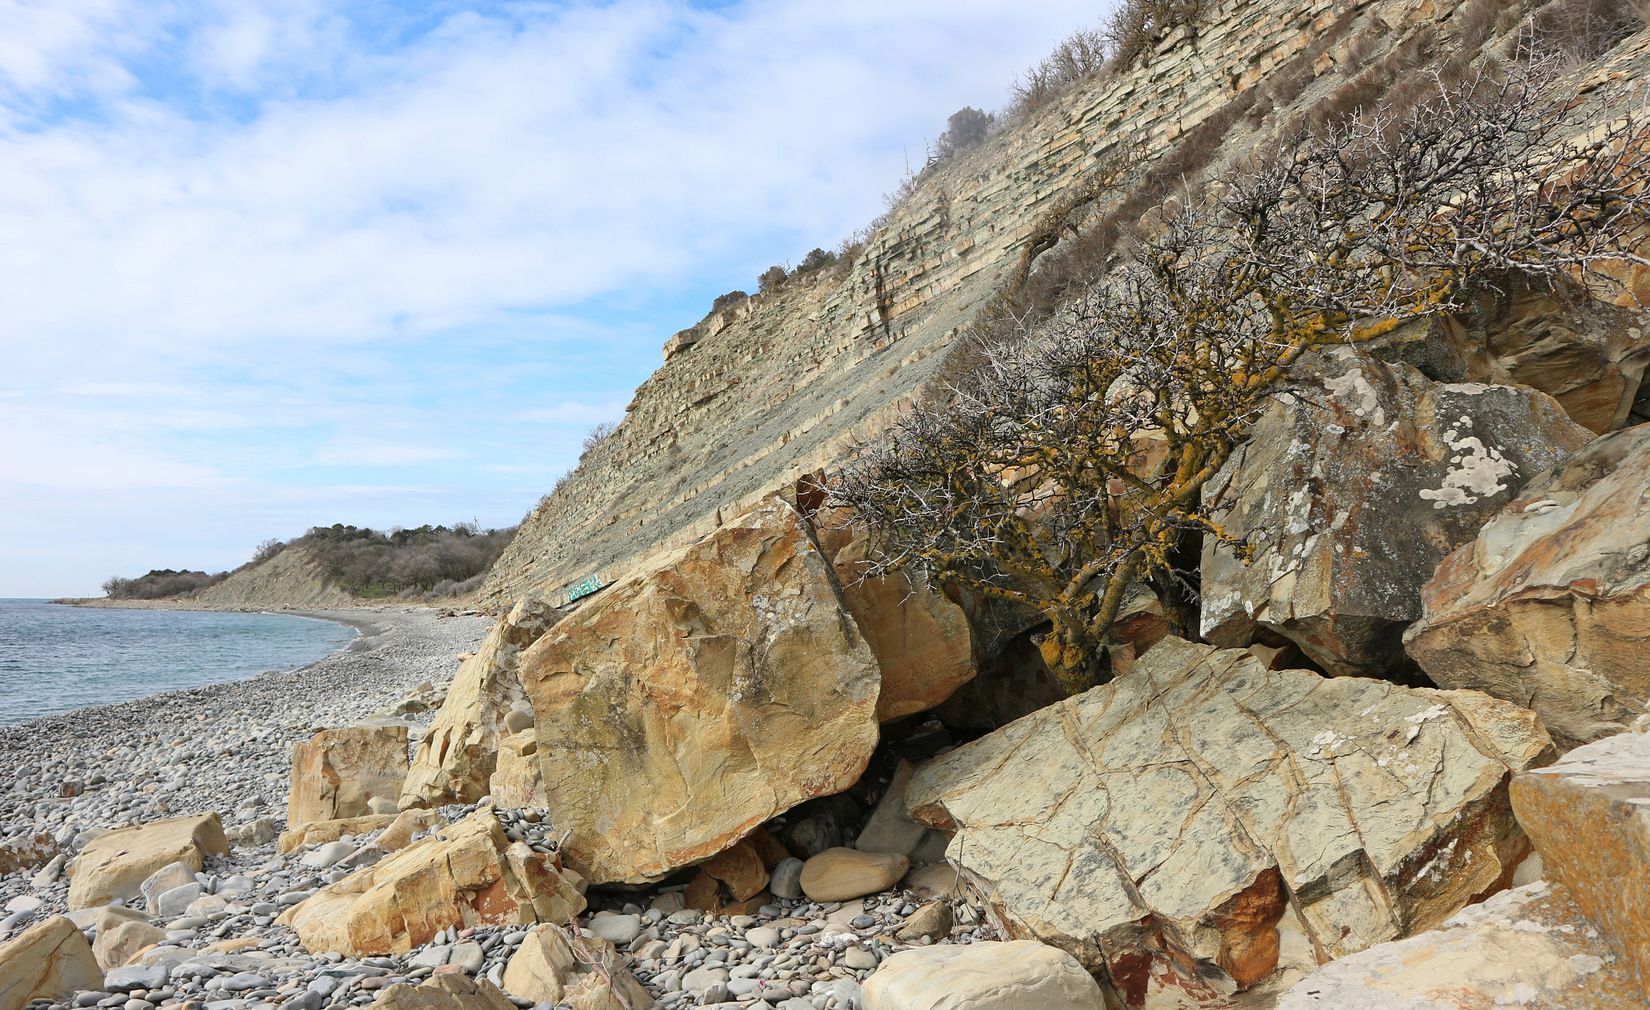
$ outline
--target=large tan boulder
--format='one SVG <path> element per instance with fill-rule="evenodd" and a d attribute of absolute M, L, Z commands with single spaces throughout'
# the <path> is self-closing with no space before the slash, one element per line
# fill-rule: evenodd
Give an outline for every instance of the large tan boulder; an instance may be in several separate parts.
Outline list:
<path fill-rule="evenodd" d="M 1294 984 L 1276 1003 L 1276 1010 L 1623 1010 L 1646 1005 L 1626 967 L 1603 942 L 1562 888 L 1538 882 L 1496 895 L 1467 908 L 1436 929 L 1374 947 L 1331 962 Z"/>
<path fill-rule="evenodd" d="M 104 980 L 89 942 L 67 916 L 56 916 L 30 928 L 0 947 L 0 1010 L 20 1010 L 33 999 L 59 1000 L 81 991 L 94 991 L 101 988 Z"/>
<path fill-rule="evenodd" d="M 521 652 L 545 633 L 560 617 L 554 607 L 537 597 L 526 597 L 491 630 L 476 653 L 461 663 L 434 722 L 419 744 L 400 796 L 403 807 L 475 802 L 489 792 L 489 780 L 496 768 L 500 739 L 508 734 L 504 724 L 511 710 L 526 703 L 516 669 Z"/>
<path fill-rule="evenodd" d="M 1293 641 L 1326 671 L 1339 675 L 1382 675 L 1404 660 L 1401 637 L 1406 626 L 1422 614 L 1421 589 L 1450 550 L 1467 541 L 1514 496 L 1523 483 L 1586 444 L 1593 434 L 1570 420 L 1551 397 L 1523 387 L 1433 383 L 1409 366 L 1385 364 L 1342 349 L 1299 371 L 1295 395 L 1281 397 L 1257 423 L 1250 438 L 1205 489 L 1204 501 L 1221 509 L 1220 522 L 1234 537 L 1247 538 L 1254 554 L 1247 560 L 1209 538 L 1202 562 L 1202 635 L 1215 645 L 1247 646 L 1261 628 Z"/>
<path fill-rule="evenodd" d="M 1034 941 L 1021 940 L 916 948 L 895 953 L 883 962 L 864 984 L 864 1010 L 1092 1010 L 1105 1010 L 1106 1004 L 1100 986 L 1069 953 Z"/>
<path fill-rule="evenodd" d="M 510 842 L 492 809 L 484 807 L 470 816 L 330 885 L 283 913 L 277 921 L 293 928 L 311 953 L 332 951 L 357 956 L 404 952 L 425 943 L 444 928 L 563 922 L 586 907 L 583 897 L 559 871 L 553 859 L 519 842 Z"/>
<path fill-rule="evenodd" d="M 909 860 L 905 855 L 863 851 L 839 847 L 825 850 L 807 859 L 801 870 L 800 885 L 803 892 L 809 899 L 818 902 L 845 901 L 886 890 L 899 881 L 909 868 Z"/>
<path fill-rule="evenodd" d="M 857 627 L 840 607 L 829 565 L 803 529 L 793 507 L 772 499 L 689 547 L 659 559 L 655 565 L 602 591 L 524 652 L 519 672 L 536 714 L 537 753 L 548 806 L 558 827 L 572 831 L 563 858 L 594 883 L 651 881 L 722 852 L 765 821 L 808 799 L 843 791 L 861 775 L 877 740 L 878 667 Z"/>
<path fill-rule="evenodd" d="M 1413 690 L 1362 678 L 1326 678 L 1301 670 L 1268 670 L 1254 655 L 1165 638 L 1139 659 L 1132 674 L 1051 706 L 919 767 L 906 792 L 915 818 L 956 833 L 947 854 L 981 890 L 1010 936 L 1042 939 L 1073 953 L 1136 1008 L 1171 995 L 1201 1007 L 1266 978 L 1280 964 L 1280 921 L 1289 914 L 1321 957 L 1337 957 L 1437 924 L 1476 897 L 1501 887 L 1530 849 L 1509 810 L 1505 784 L 1509 774 L 1551 758 L 1551 744 L 1532 714 L 1474 692 Z"/>
<path fill-rule="evenodd" d="M 627 1010 L 642 1010 L 653 1005 L 652 998 L 630 972 L 624 956 L 607 940 L 578 937 L 575 945 L 564 926 L 545 924 L 533 928 L 506 964 L 502 979 L 503 989 L 512 995 L 539 1003 L 557 1003 L 566 999 L 576 1006 L 604 1007 L 604 1002 L 611 1003 L 614 988 L 630 1001 Z M 610 980 L 612 984 L 605 993 L 600 990 Z"/>
<path fill-rule="evenodd" d="M 369 802 L 375 798 L 397 799 L 408 768 L 408 738 L 405 724 L 383 722 L 323 730 L 293 746 L 287 819 L 289 831 L 314 822 L 361 817 L 377 813 Z"/>
<path fill-rule="evenodd" d="M 68 866 L 70 878 L 68 906 L 71 910 L 105 905 L 118 898 L 136 898 L 144 880 L 157 870 L 179 861 L 198 873 L 203 868 L 206 855 L 226 855 L 230 849 L 217 813 L 207 813 L 173 818 L 109 832 L 88 843 Z"/>
<path fill-rule="evenodd" d="M 929 584 L 921 575 L 902 573 L 876 578 L 866 576 L 868 541 L 863 525 L 853 523 L 849 512 L 839 509 L 817 514 L 812 521 L 818 545 L 831 562 L 841 590 L 842 603 L 856 623 L 880 668 L 882 684 L 878 702 L 878 717 L 883 723 L 936 707 L 975 677 L 977 670 L 969 621 L 964 609 Z"/>
<path fill-rule="evenodd" d="M 376 1010 L 515 1010 L 514 1004 L 490 982 L 484 979 L 472 979 L 463 973 L 441 973 L 418 985 L 396 985 L 385 988 L 371 1005 Z"/>
<path fill-rule="evenodd" d="M 1567 748 L 1615 733 L 1643 712 L 1650 699 L 1650 518 L 1650 424 L 1604 436 L 1530 483 L 1468 543 L 1447 557 L 1423 592 L 1425 615 L 1406 633 L 1406 649 L 1437 684 L 1477 689 L 1534 708 L 1561 747 Z"/>
<path fill-rule="evenodd" d="M 93 943 L 93 953 L 98 965 L 105 971 L 124 965 L 139 951 L 165 940 L 165 930 L 141 920 L 113 915 L 100 915 L 96 937 Z"/>
<path fill-rule="evenodd" d="M 1640 992 L 1650 997 L 1650 734 L 1631 731 L 1578 747 L 1553 765 L 1519 775 L 1512 781 L 1511 796 L 1515 813 L 1540 854 L 1547 879 L 1562 885 L 1618 956 Z"/>

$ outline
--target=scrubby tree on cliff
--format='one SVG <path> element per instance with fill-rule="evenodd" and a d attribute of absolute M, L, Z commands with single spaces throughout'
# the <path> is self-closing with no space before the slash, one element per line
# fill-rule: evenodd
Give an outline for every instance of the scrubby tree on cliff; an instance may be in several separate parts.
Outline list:
<path fill-rule="evenodd" d="M 1152 581 L 1161 591 L 1180 577 L 1174 558 L 1191 537 L 1232 541 L 1201 494 L 1306 351 L 1379 337 L 1408 322 L 1468 310 L 1474 295 L 1513 276 L 1535 283 L 1602 281 L 1623 264 L 1650 265 L 1635 252 L 1650 204 L 1646 134 L 1640 119 L 1584 121 L 1579 103 L 1549 99 L 1552 65 L 1532 60 L 1450 84 L 1437 79 L 1432 96 L 1399 116 L 1365 110 L 1325 133 L 1295 137 L 1259 166 L 1217 181 L 1211 198 L 1169 212 L 1129 249 L 1127 259 L 1022 338 L 983 349 L 983 365 L 936 401 L 912 411 L 829 482 L 829 494 L 868 522 L 873 540 L 868 575 L 907 568 L 1042 612 L 1050 623 L 1042 654 L 1068 690 L 1085 689 L 1104 673 L 1102 640 L 1132 584 Z"/>

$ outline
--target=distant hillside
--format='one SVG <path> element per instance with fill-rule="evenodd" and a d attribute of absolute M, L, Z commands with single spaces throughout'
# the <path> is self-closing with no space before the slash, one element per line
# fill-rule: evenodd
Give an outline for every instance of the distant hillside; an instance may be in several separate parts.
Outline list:
<path fill-rule="evenodd" d="M 340 524 L 314 528 L 289 542 L 269 541 L 259 548 L 252 561 L 231 572 L 212 575 L 205 572 L 157 570 L 137 578 L 111 578 L 104 586 L 108 605 L 173 606 L 207 609 L 298 609 L 348 607 L 378 601 L 435 602 L 463 596 L 478 589 L 486 573 L 513 536 L 515 529 L 483 530 L 469 524 L 398 529 L 387 532 Z"/>

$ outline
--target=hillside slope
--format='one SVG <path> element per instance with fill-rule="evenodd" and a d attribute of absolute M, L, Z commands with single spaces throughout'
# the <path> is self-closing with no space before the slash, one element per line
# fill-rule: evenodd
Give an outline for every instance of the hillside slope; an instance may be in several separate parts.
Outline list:
<path fill-rule="evenodd" d="M 225 579 L 184 602 L 192 609 L 258 610 L 279 609 L 323 609 L 356 606 L 363 602 L 345 591 L 327 576 L 316 559 L 300 546 L 283 551 L 268 560 L 238 570 Z"/>
<path fill-rule="evenodd" d="M 481 596 L 496 609 L 529 592 L 554 598 L 617 579 L 648 554 L 693 541 L 762 496 L 839 460 L 853 440 L 870 434 L 932 383 L 972 318 L 1030 264 L 1028 250 L 1052 247 L 1080 220 L 1136 216 L 1156 203 L 1148 176 L 1194 177 L 1211 165 L 1244 156 L 1317 110 L 1354 99 L 1371 102 L 1415 77 L 1417 67 L 1501 41 L 1481 27 L 1503 6 L 1449 0 L 1281 3 L 1227 0 L 1210 6 L 1195 35 L 1177 29 L 1132 70 L 1103 72 L 1080 89 L 927 176 L 872 235 L 851 265 L 810 276 L 712 315 L 669 340 L 664 365 L 639 387 L 619 430 L 600 444 L 531 516 L 490 574 Z M 1099 193 L 1092 205 L 1073 214 L 1076 194 Z"/>

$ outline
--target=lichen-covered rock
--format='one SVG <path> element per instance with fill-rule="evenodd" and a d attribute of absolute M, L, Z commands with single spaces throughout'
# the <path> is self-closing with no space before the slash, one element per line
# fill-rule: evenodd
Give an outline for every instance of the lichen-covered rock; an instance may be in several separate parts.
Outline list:
<path fill-rule="evenodd" d="M 1016 941 L 934 946 L 901 951 L 887 958 L 864 984 L 864 1010 L 1092 1010 L 1105 1010 L 1106 1004 L 1099 985 L 1070 954 L 1034 941 Z"/>
<path fill-rule="evenodd" d="M 426 943 L 443 928 L 564 922 L 585 908 L 584 898 L 560 872 L 553 859 L 519 842 L 510 842 L 492 809 L 484 807 L 470 816 L 328 886 L 282 914 L 277 922 L 292 927 L 312 953 L 334 951 L 357 957 L 404 951 Z"/>
<path fill-rule="evenodd" d="M 556 622 L 559 613 L 541 598 L 525 597 L 492 630 L 476 653 L 461 664 L 431 727 L 420 742 L 399 799 L 403 807 L 475 802 L 489 792 L 489 781 L 497 766 L 499 741 L 510 733 L 504 725 L 511 711 L 526 701 L 515 669 L 521 653 Z"/>
<path fill-rule="evenodd" d="M 128 899 L 138 896 L 142 883 L 154 872 L 173 863 L 182 863 L 197 873 L 203 868 L 205 855 L 226 855 L 230 850 L 217 813 L 206 813 L 162 820 L 109 832 L 88 843 L 68 866 L 70 878 L 68 906 L 71 910 L 105 905 L 118 898 Z"/>
<path fill-rule="evenodd" d="M 940 705 L 977 674 L 970 626 L 966 612 L 919 576 L 901 573 L 878 578 L 867 578 L 865 570 L 868 542 L 862 527 L 852 523 L 846 510 L 834 510 L 817 516 L 813 524 L 819 546 L 831 562 L 840 586 L 842 604 L 853 618 L 877 662 L 881 677 L 877 716 L 885 723 Z"/>
<path fill-rule="evenodd" d="M 1378 945 L 1328 964 L 1291 987 L 1276 1004 L 1276 1010 L 1616 1010 L 1645 1005 L 1630 975 L 1565 893 L 1542 881 L 1495 895 L 1461 911 L 1436 930 Z"/>
<path fill-rule="evenodd" d="M 0 846 L 0 875 L 10 875 L 39 867 L 49 862 L 60 853 L 56 839 L 51 834 L 43 832 L 31 835 L 26 833 L 6 839 Z"/>
<path fill-rule="evenodd" d="M 714 535 L 603 591 L 526 650 L 520 660 L 520 677 L 535 710 L 540 774 L 555 824 L 571 832 L 563 858 L 594 883 L 650 881 L 718 854 L 765 821 L 807 799 L 840 792 L 859 778 L 877 741 L 878 667 L 854 622 L 840 607 L 827 562 L 805 533 L 794 508 L 772 501 L 720 528 Z"/>
<path fill-rule="evenodd" d="M 956 833 L 947 854 L 982 890 L 1011 937 L 1034 937 L 1071 951 L 1090 969 L 1105 972 L 1122 999 L 1138 1008 L 1163 989 L 1198 1006 L 1266 977 L 1279 962 L 1279 922 L 1286 913 L 1297 918 L 1320 958 L 1338 957 L 1437 924 L 1474 898 L 1502 886 L 1529 849 L 1507 806 L 1507 775 L 1550 757 L 1552 746 L 1532 714 L 1474 692 L 1412 690 L 1364 678 L 1325 678 L 1302 670 L 1267 670 L 1254 655 L 1166 638 L 1144 655 L 1130 675 L 1056 704 L 919 767 L 906 792 L 914 817 Z"/>
<path fill-rule="evenodd" d="M 1535 709 L 1562 748 L 1616 734 L 1650 703 L 1650 519 L 1650 424 L 1600 438 L 1548 472 L 1535 476 L 1516 498 L 1482 528 L 1475 539 L 1450 554 L 1423 591 L 1424 615 L 1405 635 L 1408 652 L 1437 684 L 1481 690 Z"/>
<path fill-rule="evenodd" d="M 1521 774 L 1512 781 L 1511 796 L 1516 815 L 1541 856 L 1546 878 L 1565 886 L 1570 896 L 1623 960 L 1623 967 L 1645 996 L 1650 996 L 1650 735 L 1630 731 L 1577 748 L 1553 765 Z"/>
<path fill-rule="evenodd" d="M 1385 364 L 1341 349 L 1300 370 L 1295 395 L 1280 398 L 1205 491 L 1205 502 L 1222 510 L 1219 521 L 1234 537 L 1247 537 L 1255 552 L 1248 562 L 1210 540 L 1202 561 L 1202 635 L 1217 645 L 1240 647 L 1251 643 L 1256 625 L 1285 636 L 1331 674 L 1380 675 L 1405 659 L 1400 640 L 1405 627 L 1421 615 L 1421 590 L 1447 552 L 1467 541 L 1531 478 L 1587 443 L 1593 434 L 1570 420 L 1549 396 L 1521 387 L 1434 383 L 1409 366 Z"/>
<path fill-rule="evenodd" d="M 0 1010 L 20 1010 L 33 999 L 59 1000 L 81 991 L 99 990 L 104 980 L 89 942 L 67 916 L 55 916 L 29 929 L 0 947 Z"/>
<path fill-rule="evenodd" d="M 374 814 L 370 801 L 377 797 L 393 800 L 399 795 L 408 767 L 408 740 L 406 724 L 389 721 L 323 730 L 294 745 L 292 753 L 291 780 L 287 814 L 289 831 L 314 822 L 362 817 Z"/>

